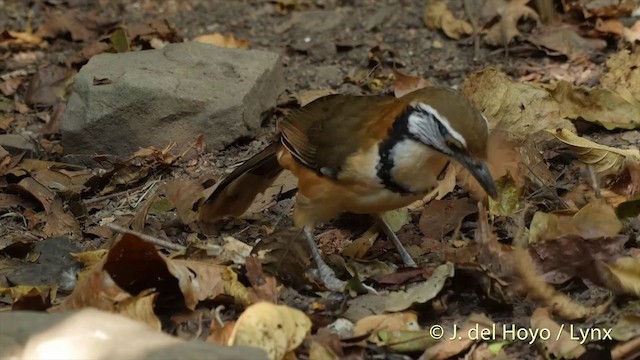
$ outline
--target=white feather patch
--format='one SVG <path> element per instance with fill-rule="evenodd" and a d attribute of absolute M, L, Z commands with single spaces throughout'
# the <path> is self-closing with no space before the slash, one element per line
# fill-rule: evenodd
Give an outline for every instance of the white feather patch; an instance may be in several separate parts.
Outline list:
<path fill-rule="evenodd" d="M 428 105 L 420 102 L 417 106 L 422 110 L 429 113 L 433 115 L 436 120 L 445 127 L 450 135 L 466 147 L 466 142 L 462 135 L 458 132 L 453 129 L 447 118 L 441 115 L 437 110 L 432 107 Z M 409 118 L 409 126 L 420 126 L 417 124 L 421 121 L 425 120 L 420 118 L 419 112 L 414 112 Z M 411 119 L 415 116 L 415 119 Z M 416 124 L 412 124 L 413 121 Z"/>

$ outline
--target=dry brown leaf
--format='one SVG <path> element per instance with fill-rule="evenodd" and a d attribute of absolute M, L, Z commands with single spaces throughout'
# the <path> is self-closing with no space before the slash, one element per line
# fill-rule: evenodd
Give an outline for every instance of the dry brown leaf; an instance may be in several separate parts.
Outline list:
<path fill-rule="evenodd" d="M 602 86 L 618 94 L 627 100 L 634 99 L 640 102 L 640 67 L 636 64 L 640 64 L 640 52 L 637 51 L 632 53 L 628 50 L 624 49 L 608 58 L 606 63 L 607 69 L 606 73 L 601 77 L 600 82 Z"/>
<path fill-rule="evenodd" d="M 625 29 L 624 25 L 620 20 L 616 18 L 612 19 L 606 19 L 598 18 L 595 25 L 595 29 L 601 32 L 613 34 L 620 36 L 624 35 L 624 29 Z"/>
<path fill-rule="evenodd" d="M 30 31 L 20 32 L 7 30 L 3 30 L 0 34 L 0 45 L 4 46 L 11 45 L 19 46 L 24 47 L 30 47 L 37 46 L 46 47 L 48 44 L 39 36 Z"/>
<path fill-rule="evenodd" d="M 554 51 L 567 56 L 570 60 L 583 59 L 588 59 L 606 48 L 607 44 L 605 40 L 599 39 L 592 39 L 581 37 L 576 28 L 570 24 L 561 23 L 557 24 L 548 24 L 532 34 L 527 40 L 534 44 Z"/>
<path fill-rule="evenodd" d="M 140 321 L 148 325 L 153 329 L 159 331 L 161 330 L 161 322 L 154 312 L 154 308 L 155 300 L 158 294 L 150 291 L 144 291 L 136 296 L 122 300 L 116 304 L 114 313 L 126 316 L 126 317 Z"/>
<path fill-rule="evenodd" d="M 28 105 L 41 105 L 48 106 L 53 105 L 65 97 L 66 92 L 71 83 L 75 71 L 69 68 L 55 65 L 50 65 L 39 68 L 35 74 L 31 78 L 25 96 L 25 100 Z"/>
<path fill-rule="evenodd" d="M 465 81 L 463 91 L 475 104 L 478 108 L 483 109 L 483 113 L 488 119 L 490 128 L 504 131 L 517 141 L 522 141 L 533 134 L 549 128 L 564 128 L 574 130 L 574 125 L 563 116 L 560 104 L 554 100 L 546 90 L 536 85 L 517 83 L 513 81 L 505 74 L 494 68 L 486 68 L 470 75 Z"/>
<path fill-rule="evenodd" d="M 618 293 L 631 295 L 636 297 L 640 297 L 640 256 L 634 257 L 621 257 L 612 263 L 604 264 L 610 275 L 608 285 L 614 285 L 612 286 L 608 286 Z"/>
<path fill-rule="evenodd" d="M 42 38 L 52 38 L 61 34 L 70 33 L 72 41 L 80 41 L 84 42 L 92 40 L 105 33 L 117 23 L 92 11 L 86 11 L 78 9 L 54 12 L 47 12 L 44 25 L 39 28 L 35 35 Z"/>
<path fill-rule="evenodd" d="M 303 91 L 294 95 L 294 96 L 300 105 L 302 107 L 320 98 L 331 95 L 335 94 L 335 91 L 331 89 L 319 89 L 315 90 L 309 90 Z"/>
<path fill-rule="evenodd" d="M 637 43 L 635 42 L 640 42 L 640 20 L 634 23 L 631 27 L 625 27 L 623 30 L 623 38 L 628 42 L 632 44 Z"/>
<path fill-rule="evenodd" d="M 470 316 L 456 333 L 460 336 L 452 336 L 456 334 L 451 333 L 451 329 L 444 328 L 446 332 L 442 338 L 436 345 L 426 349 L 421 358 L 425 360 L 444 360 L 455 356 L 470 348 L 478 339 L 476 338 L 470 338 L 470 334 L 474 333 L 471 329 L 481 331 L 487 329 L 491 330 L 494 322 L 485 315 L 475 313 Z M 496 338 L 502 334 L 495 334 Z"/>
<path fill-rule="evenodd" d="M 464 36 L 473 34 L 473 27 L 469 22 L 455 18 L 452 12 L 448 8 L 445 2 L 438 0 L 430 0 L 426 6 L 423 15 L 423 23 L 430 29 L 441 29 L 450 38 L 455 39 L 459 39 Z"/>
<path fill-rule="evenodd" d="M 274 277 L 264 273 L 260 260 L 252 256 L 248 256 L 246 259 L 246 265 L 247 277 L 251 285 L 250 294 L 252 303 L 256 303 L 261 301 L 265 301 L 277 304 L 280 290 Z"/>
<path fill-rule="evenodd" d="M 0 83 L 0 93 L 1 93 L 6 97 L 10 97 L 16 92 L 18 88 L 22 83 L 24 79 L 24 77 L 12 77 Z"/>
<path fill-rule="evenodd" d="M 82 239 L 82 232 L 80 228 L 80 224 L 73 214 L 71 212 L 64 209 L 61 199 L 56 196 L 46 214 L 46 223 L 42 231 L 45 237 L 50 237 L 67 236 L 71 239 Z"/>
<path fill-rule="evenodd" d="M 229 33 L 224 35 L 217 33 L 207 34 L 200 35 L 194 38 L 193 41 L 225 48 L 235 48 L 248 49 L 250 43 L 246 40 L 236 39 L 233 34 Z"/>
<path fill-rule="evenodd" d="M 352 242 L 345 247 L 340 253 L 343 256 L 351 258 L 359 259 L 363 258 L 372 246 L 378 237 L 379 233 L 377 226 L 372 226 L 360 236 Z"/>
<path fill-rule="evenodd" d="M 383 331 L 389 332 L 399 330 L 420 330 L 417 314 L 414 312 L 401 312 L 399 313 L 373 315 L 362 318 L 357 321 L 353 330 L 354 336 L 357 336 L 369 334 L 369 340 L 379 345 L 384 343 L 377 336 L 378 332 Z"/>
<path fill-rule="evenodd" d="M 342 349 L 339 336 L 331 332 L 326 328 L 320 328 L 316 334 L 311 337 L 311 343 L 309 347 L 309 360 L 339 360 L 345 358 Z"/>
<path fill-rule="evenodd" d="M 573 119 L 581 119 L 598 124 L 609 130 L 616 129 L 631 129 L 640 128 L 640 100 L 616 93 L 605 88 L 590 88 L 574 86 L 568 82 L 561 81 L 556 84 L 545 86 L 555 101 L 559 104 L 561 115 L 566 118 Z"/>
<path fill-rule="evenodd" d="M 212 343 L 226 346 L 228 342 L 236 322 L 234 321 L 227 322 L 226 324 L 222 325 L 216 320 L 218 319 L 213 319 L 210 326 L 210 335 L 208 336 L 206 341 Z"/>
<path fill-rule="evenodd" d="M 55 200 L 56 194 L 40 183 L 31 177 L 23 178 L 17 185 L 13 186 L 17 192 L 26 192 L 34 198 L 43 206 L 44 210 L 48 212 L 51 207 L 51 203 Z"/>
<path fill-rule="evenodd" d="M 616 0 L 608 0 L 604 1 L 600 0 L 576 1 L 563 0 L 562 3 L 564 11 L 568 13 L 571 12 L 585 18 L 597 17 L 602 18 L 616 18 L 628 16 L 631 14 L 637 5 L 634 0 L 624 0 L 620 1 Z"/>
<path fill-rule="evenodd" d="M 498 13 L 502 18 L 488 30 L 483 40 L 488 44 L 494 46 L 506 46 L 517 36 L 521 34 L 518 29 L 517 25 L 520 20 L 532 19 L 538 24 L 540 20 L 538 14 L 531 8 L 526 6 L 529 0 L 514 0 L 505 5 L 505 7 L 498 9 Z"/>
<path fill-rule="evenodd" d="M 634 149 L 619 149 L 599 144 L 578 136 L 571 132 L 565 129 L 547 130 L 559 140 L 570 146 L 577 153 L 580 160 L 586 164 L 592 166 L 595 172 L 601 176 L 615 174 L 619 174 L 626 166 L 626 160 L 640 160 L 640 151 L 638 148 Z"/>
<path fill-rule="evenodd" d="M 466 198 L 451 200 L 434 200 L 424 206 L 419 222 L 419 226 L 420 230 L 424 235 L 437 240 L 441 240 L 447 234 L 457 228 L 465 217 L 469 215 L 477 212 L 477 207 L 474 201 Z"/>
<path fill-rule="evenodd" d="M 202 192 L 204 188 L 202 185 L 203 181 L 199 179 L 174 179 L 164 185 L 164 191 L 169 202 L 174 205 L 183 224 L 187 225 L 193 223 L 198 219 L 198 215 L 196 211 L 194 211 L 194 206 L 201 198 Z"/>
<path fill-rule="evenodd" d="M 418 76 L 414 76 L 406 75 L 395 69 L 392 70 L 395 80 L 392 86 L 394 93 L 395 98 L 399 98 L 407 94 L 420 89 L 427 87 L 432 86 L 428 80 Z"/>
<path fill-rule="evenodd" d="M 243 345 L 261 348 L 266 351 L 269 358 L 273 360 L 283 359 L 287 353 L 296 349 L 310 332 L 311 328 L 311 321 L 307 315 L 301 311 L 284 305 L 277 305 L 267 302 L 259 302 L 248 307 L 240 316 L 237 321 L 229 340 L 228 346 Z"/>
<path fill-rule="evenodd" d="M 220 295 L 225 294 L 225 280 L 222 275 L 228 270 L 228 267 L 220 265 L 197 261 L 189 260 L 173 260 L 165 259 L 168 271 L 177 279 L 181 291 L 184 296 L 185 306 L 193 311 L 198 303 L 205 300 L 211 300 Z"/>
<path fill-rule="evenodd" d="M 619 234 L 622 229 L 623 225 L 616 217 L 614 209 L 603 200 L 592 202 L 578 211 L 575 215 L 571 216 L 540 212 L 536 212 L 531 222 L 529 236 L 529 243 L 537 243 L 558 238 L 565 235 L 575 235 L 585 238 L 614 237 Z"/>
<path fill-rule="evenodd" d="M 545 357 L 551 356 L 555 358 L 570 359 L 574 359 L 586 352 L 586 348 L 568 332 L 556 322 L 550 318 L 550 312 L 544 308 L 537 308 L 531 316 L 531 324 L 532 328 L 541 331 L 547 331 L 554 335 L 547 339 L 539 338 L 539 344 L 544 350 Z"/>
<path fill-rule="evenodd" d="M 311 264 L 310 261 L 310 254 L 307 244 L 300 237 L 301 233 L 299 228 L 292 227 L 279 229 L 268 235 L 255 245 L 250 254 L 257 256 L 262 262 L 263 268 L 272 274 L 276 275 L 279 280 L 296 288 L 308 285 L 305 273 Z"/>

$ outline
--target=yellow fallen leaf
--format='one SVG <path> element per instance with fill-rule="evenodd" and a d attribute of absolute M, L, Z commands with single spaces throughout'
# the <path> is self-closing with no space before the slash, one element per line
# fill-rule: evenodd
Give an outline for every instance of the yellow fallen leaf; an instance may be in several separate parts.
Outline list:
<path fill-rule="evenodd" d="M 607 70 L 605 74 L 600 78 L 600 82 L 603 87 L 621 95 L 626 99 L 631 98 L 640 101 L 640 67 L 637 65 L 640 64 L 640 52 L 631 53 L 629 50 L 624 49 L 619 52 L 610 56 L 606 62 Z"/>
<path fill-rule="evenodd" d="M 277 305 L 266 302 L 259 302 L 248 307 L 239 317 L 229 339 L 228 346 L 243 345 L 261 348 L 266 351 L 270 359 L 274 360 L 283 359 L 286 354 L 299 346 L 310 331 L 311 327 L 311 321 L 306 314 L 299 310 L 283 305 Z"/>
<path fill-rule="evenodd" d="M 540 131 L 550 128 L 565 128 L 575 130 L 573 123 L 563 117 L 558 103 L 552 98 L 547 90 L 537 85 L 514 82 L 508 75 L 494 68 L 486 68 L 470 75 L 465 81 L 463 88 L 463 93 L 468 96 L 487 118 L 491 129 L 499 129 L 509 134 L 511 139 L 521 141 Z"/>
<path fill-rule="evenodd" d="M 553 98 L 559 103 L 562 116 L 569 119 L 582 119 L 586 121 L 598 124 L 609 130 L 616 129 L 631 129 L 640 128 L 640 100 L 614 92 L 605 88 L 591 88 L 575 86 L 566 81 L 560 81 L 554 84 L 545 86 Z"/>
<path fill-rule="evenodd" d="M 423 15 L 423 20 L 426 26 L 430 29 L 442 29 L 445 34 L 450 38 L 455 39 L 460 39 L 461 36 L 466 35 L 471 35 L 473 32 L 473 28 L 469 22 L 455 18 L 452 12 L 448 8 L 446 3 L 442 1 L 430 1 L 425 8 Z"/>
<path fill-rule="evenodd" d="M 247 40 L 236 39 L 230 32 L 224 35 L 217 33 L 212 34 L 208 34 L 200 35 L 194 38 L 193 41 L 225 48 L 237 48 L 246 49 L 250 46 Z"/>
<path fill-rule="evenodd" d="M 583 238 L 614 237 L 622 230 L 623 225 L 617 217 L 613 208 L 601 199 L 588 204 L 578 211 L 575 215 L 571 216 L 550 213 L 546 213 L 538 211 L 534 215 L 530 225 L 529 243 L 536 243 L 548 240 L 552 240 L 565 235 L 577 235 Z"/>
<path fill-rule="evenodd" d="M 531 327 L 536 330 L 553 334 L 553 336 L 547 337 L 538 337 L 538 343 L 543 350 L 545 355 L 552 355 L 556 358 L 569 359 L 574 359 L 586 352 L 585 347 L 560 325 L 550 318 L 550 312 L 545 308 L 540 308 L 535 310 L 531 317 Z"/>
<path fill-rule="evenodd" d="M 577 153 L 580 160 L 585 163 L 593 167 L 597 174 L 602 176 L 612 174 L 619 174 L 624 168 L 626 158 L 640 159 L 640 149 L 620 149 L 602 145 L 581 137 L 566 129 L 548 129 L 547 131 L 566 144 L 571 146 L 573 151 Z"/>
<path fill-rule="evenodd" d="M 640 297 L 640 257 L 622 257 L 610 264 L 605 264 L 606 268 L 610 271 L 617 284 L 616 288 L 620 292 L 638 297 Z"/>
<path fill-rule="evenodd" d="M 374 342 L 378 344 L 382 343 L 377 336 L 378 332 L 384 331 L 388 332 L 398 330 L 410 330 L 415 331 L 420 329 L 418 322 L 417 314 L 413 312 L 402 312 L 397 313 L 374 315 L 368 316 L 361 319 L 356 322 L 353 332 L 355 336 L 363 335 L 369 333 L 371 334 L 370 339 Z"/>
<path fill-rule="evenodd" d="M 519 209 L 519 192 L 516 184 L 511 174 L 508 173 L 503 176 L 495 180 L 495 183 L 498 191 L 499 199 L 495 200 L 489 197 L 489 213 L 492 220 L 497 215 L 510 215 Z"/>

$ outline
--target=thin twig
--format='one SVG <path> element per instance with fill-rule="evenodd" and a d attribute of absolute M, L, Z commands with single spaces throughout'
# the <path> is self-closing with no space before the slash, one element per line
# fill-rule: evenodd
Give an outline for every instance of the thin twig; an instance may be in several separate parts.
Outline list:
<path fill-rule="evenodd" d="M 477 19 L 473 14 L 469 1 L 471 0 L 463 0 L 464 11 L 472 26 L 473 31 L 474 49 L 473 61 L 477 63 L 479 56 L 480 46 L 479 29 Z"/>
<path fill-rule="evenodd" d="M 83 200 L 83 204 L 88 205 L 95 203 L 101 202 L 105 200 L 109 200 L 123 195 L 127 195 L 130 192 L 134 192 L 139 190 L 145 187 L 146 183 L 141 185 L 133 188 L 110 194 L 98 197 Z"/>
<path fill-rule="evenodd" d="M 110 229 L 116 232 L 121 233 L 125 233 L 134 235 L 147 242 L 152 244 L 172 250 L 178 251 L 182 251 L 186 250 L 186 247 L 166 241 L 134 230 L 128 229 L 112 223 L 105 225 Z"/>

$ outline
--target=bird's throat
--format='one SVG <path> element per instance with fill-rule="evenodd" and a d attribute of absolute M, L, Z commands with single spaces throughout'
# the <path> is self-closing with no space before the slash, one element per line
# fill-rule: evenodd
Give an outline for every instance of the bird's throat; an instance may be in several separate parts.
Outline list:
<path fill-rule="evenodd" d="M 412 194 L 425 193 L 432 190 L 436 185 L 438 176 L 448 162 L 448 158 L 442 154 L 412 139 L 406 138 L 396 142 L 387 148 L 380 147 L 380 161 L 378 167 L 378 176 L 383 184 L 390 190 L 405 194 Z"/>

